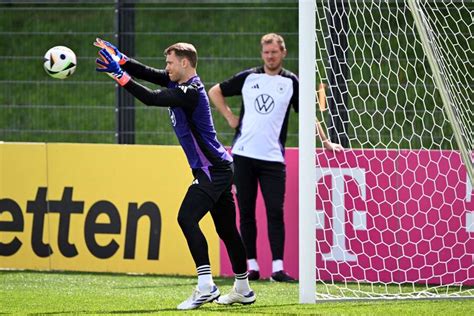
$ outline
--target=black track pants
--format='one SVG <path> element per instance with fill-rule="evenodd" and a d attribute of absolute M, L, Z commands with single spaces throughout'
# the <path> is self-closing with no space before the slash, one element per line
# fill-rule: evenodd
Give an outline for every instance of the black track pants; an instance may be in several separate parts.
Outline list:
<path fill-rule="evenodd" d="M 178 222 L 184 234 L 196 266 L 197 267 L 210 264 L 208 252 L 208 247 L 206 239 L 199 226 L 199 222 L 209 210 L 210 211 L 217 233 L 224 243 L 228 252 L 234 273 L 239 274 L 247 271 L 245 249 L 236 226 L 236 213 L 234 201 L 231 191 L 231 187 L 233 176 L 233 168 L 231 164 L 228 168 L 210 169 L 208 173 L 200 169 L 193 170 L 195 179 L 188 190 L 180 208 L 178 216 Z"/>
<path fill-rule="evenodd" d="M 286 168 L 283 163 L 266 161 L 234 155 L 235 173 L 234 179 L 237 190 L 237 196 L 240 212 L 240 229 L 243 241 L 246 248 L 248 258 L 253 259 L 257 258 L 256 240 L 257 236 L 256 215 L 256 201 L 258 185 L 259 183 L 265 203 L 267 217 L 268 233 L 273 260 L 283 259 L 284 251 L 285 230 L 284 226 L 283 213 L 286 173 Z"/>

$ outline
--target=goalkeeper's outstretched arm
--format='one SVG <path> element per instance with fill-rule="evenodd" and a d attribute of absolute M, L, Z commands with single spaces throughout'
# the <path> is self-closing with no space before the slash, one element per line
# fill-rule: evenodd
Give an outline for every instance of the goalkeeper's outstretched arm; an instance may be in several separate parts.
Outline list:
<path fill-rule="evenodd" d="M 106 49 L 101 49 L 98 54 L 102 57 L 96 59 L 96 71 L 106 73 L 115 80 L 118 84 L 126 89 L 138 99 L 147 105 L 165 107 L 182 107 L 192 111 L 197 107 L 199 100 L 199 88 L 195 83 L 185 84 L 181 84 L 174 88 L 159 90 L 152 90 L 140 84 L 132 79 L 128 72 L 123 70 L 110 52 Z"/>
<path fill-rule="evenodd" d="M 161 86 L 166 87 L 170 81 L 170 79 L 166 71 L 161 69 L 157 69 L 152 67 L 147 66 L 135 60 L 130 58 L 128 61 L 121 66 L 124 70 L 128 72 L 133 77 L 157 84 Z"/>
<path fill-rule="evenodd" d="M 198 105 L 199 94 L 197 88 L 192 85 L 193 84 L 186 86 L 186 89 L 176 88 L 157 90 L 152 90 L 131 79 L 130 81 L 123 86 L 129 92 L 146 105 L 151 106 L 165 107 L 174 106 L 186 108 L 192 110 Z"/>
<path fill-rule="evenodd" d="M 93 45 L 100 48 L 102 50 L 106 50 L 113 60 L 119 64 L 122 69 L 128 72 L 128 74 L 136 78 L 145 80 L 149 82 L 154 83 L 166 87 L 170 81 L 170 79 L 166 71 L 164 70 L 157 69 L 144 65 L 137 61 L 130 58 L 119 50 L 116 46 L 109 42 L 101 39 L 97 37 Z"/>

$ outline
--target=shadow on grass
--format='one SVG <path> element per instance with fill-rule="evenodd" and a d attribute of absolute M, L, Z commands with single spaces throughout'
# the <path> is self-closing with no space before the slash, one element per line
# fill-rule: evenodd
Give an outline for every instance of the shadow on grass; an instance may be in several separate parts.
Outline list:
<path fill-rule="evenodd" d="M 237 314 L 248 313 L 269 313 L 264 310 L 270 307 L 276 307 L 273 304 L 244 306 L 243 305 L 221 306 L 215 304 L 211 305 L 207 304 L 202 307 L 191 311 L 209 314 L 215 314 L 220 315 L 224 313 L 226 314 L 239 313 Z M 30 315 L 49 315 L 72 314 L 94 314 L 98 315 L 103 314 L 154 314 L 162 312 L 170 312 L 181 313 L 187 311 L 181 311 L 174 308 L 157 308 L 159 309 L 137 310 L 121 310 L 99 311 L 67 311 L 32 313 L 27 314 Z M 277 307 L 294 306 L 296 304 L 282 304 Z"/>

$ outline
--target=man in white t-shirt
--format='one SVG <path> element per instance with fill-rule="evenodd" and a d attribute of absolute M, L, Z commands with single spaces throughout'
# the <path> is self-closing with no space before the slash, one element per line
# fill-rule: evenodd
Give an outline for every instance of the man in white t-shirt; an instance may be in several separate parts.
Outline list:
<path fill-rule="evenodd" d="M 237 189 L 237 199 L 240 211 L 240 231 L 247 251 L 249 276 L 249 280 L 256 280 L 260 278 L 256 245 L 257 229 L 255 211 L 258 183 L 260 185 L 266 208 L 268 224 L 268 234 L 272 255 L 272 280 L 279 282 L 290 282 L 295 280 L 284 271 L 283 261 L 285 232 L 283 214 L 286 174 L 284 154 L 288 125 L 288 121 L 291 105 L 298 113 L 298 77 L 281 66 L 287 53 L 283 37 L 272 32 L 263 36 L 261 40 L 261 57 L 265 65 L 243 71 L 223 82 L 212 87 L 209 91 L 209 97 L 218 110 L 226 119 L 228 123 L 236 132 L 232 147 L 235 169 L 234 181 Z M 241 94 L 243 101 L 240 117 L 235 116 L 227 104 L 224 98 Z M 337 150 L 341 147 L 326 140 L 325 147 Z M 326 136 L 320 132 L 320 137 Z"/>

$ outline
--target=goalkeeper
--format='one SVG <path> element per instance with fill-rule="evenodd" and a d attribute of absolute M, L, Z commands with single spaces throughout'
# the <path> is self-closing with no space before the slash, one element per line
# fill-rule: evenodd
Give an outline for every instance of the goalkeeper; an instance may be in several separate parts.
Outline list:
<path fill-rule="evenodd" d="M 177 43 L 167 48 L 164 52 L 166 59 L 166 68 L 162 70 L 149 67 L 127 57 L 111 44 L 97 38 L 94 45 L 100 48 L 99 54 L 101 58 L 96 59 L 98 72 L 105 72 L 134 96 L 148 106 L 168 107 L 171 124 L 186 155 L 193 174 L 194 179 L 185 196 L 178 214 L 178 222 L 186 239 L 197 269 L 198 285 L 190 297 L 177 306 L 178 309 L 195 309 L 206 303 L 216 300 L 221 304 L 231 304 L 235 303 L 250 304 L 255 302 L 256 296 L 249 286 L 248 280 L 245 249 L 236 226 L 236 211 L 231 189 L 234 171 L 232 158 L 217 139 L 210 111 L 209 101 L 204 86 L 196 72 L 197 54 L 195 47 L 187 43 Z M 230 293 L 222 297 L 212 278 L 207 242 L 199 226 L 199 222 L 209 210 L 217 232 L 227 248 L 235 276 L 234 286 Z M 135 81 L 131 76 L 160 85 L 163 89 L 151 90 Z"/>

